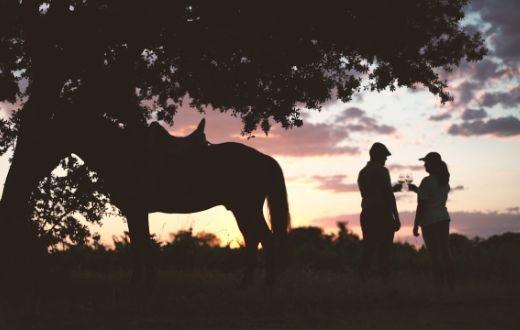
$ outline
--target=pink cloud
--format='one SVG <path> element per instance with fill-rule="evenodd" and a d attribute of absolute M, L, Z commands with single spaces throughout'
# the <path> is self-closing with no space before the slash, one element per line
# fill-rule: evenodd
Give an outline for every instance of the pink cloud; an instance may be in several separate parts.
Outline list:
<path fill-rule="evenodd" d="M 386 165 L 386 166 L 389 171 L 420 171 L 424 170 L 424 166 L 422 165 L 411 165 L 395 164 Z"/>
<path fill-rule="evenodd" d="M 360 153 L 359 148 L 354 146 L 340 146 L 339 144 L 347 139 L 349 136 L 348 132 L 340 127 L 328 124 L 312 124 L 306 123 L 304 126 L 290 131 L 286 131 L 278 127 L 274 128 L 267 137 L 259 137 L 243 142 L 267 153 L 279 155 L 292 156 L 318 156 L 341 155 L 355 155 Z"/>
<path fill-rule="evenodd" d="M 511 208 L 511 210 L 507 212 L 450 212 L 452 232 L 456 232 L 471 237 L 479 236 L 484 238 L 494 235 L 502 234 L 508 232 L 520 232 L 520 214 L 515 208 Z M 348 213 L 335 216 L 319 218 L 312 221 L 310 224 L 322 227 L 327 230 L 332 230 L 336 228 L 338 221 L 348 221 L 349 227 L 360 228 L 359 219 L 359 214 L 348 214 Z M 409 233 L 403 231 L 407 228 L 412 228 L 415 215 L 415 212 L 399 212 L 402 225 L 405 228 L 397 233 L 402 236 L 409 236 Z"/>
<path fill-rule="evenodd" d="M 520 11 L 520 3 L 515 0 L 502 0 L 499 6 L 494 0 L 473 0 L 468 9 L 471 11 L 477 11 L 481 16 L 484 22 L 489 24 L 490 28 L 486 30 L 487 35 L 493 37 L 491 40 L 494 46 L 493 54 L 499 58 L 510 64 L 518 63 L 520 52 L 520 23 L 517 16 L 511 14 Z"/>
<path fill-rule="evenodd" d="M 365 111 L 359 108 L 355 107 L 351 107 L 344 110 L 340 115 L 336 117 L 337 124 L 345 127 L 345 129 L 351 132 L 373 132 L 387 135 L 395 133 L 396 131 L 395 127 L 379 123 L 377 119 L 368 116 Z"/>
<path fill-rule="evenodd" d="M 189 99 L 185 98 L 184 105 L 179 108 L 174 118 L 174 126 L 169 128 L 170 133 L 179 136 L 187 135 L 194 130 L 201 119 L 206 117 L 206 138 L 212 143 L 221 143 L 227 141 L 231 141 L 243 143 L 257 149 L 265 154 L 295 157 L 329 156 L 338 155 L 356 155 L 360 153 L 359 147 L 355 145 L 347 145 L 351 140 L 351 133 L 374 133 L 388 135 L 393 134 L 397 131 L 394 127 L 380 123 L 377 119 L 368 116 L 364 110 L 354 107 L 347 108 L 331 122 L 313 123 L 308 121 L 308 117 L 303 112 L 304 126 L 290 130 L 286 130 L 277 125 L 273 125 L 267 137 L 262 131 L 255 132 L 254 137 L 247 138 L 241 135 L 242 123 L 240 118 L 232 115 L 232 111 L 225 113 L 214 111 L 210 106 L 203 114 L 189 107 Z"/>
<path fill-rule="evenodd" d="M 347 121 L 356 118 L 361 118 L 365 116 L 365 111 L 364 111 L 357 107 L 351 107 L 346 109 L 337 117 L 338 122 L 339 121 Z"/>
<path fill-rule="evenodd" d="M 451 117 L 451 114 L 449 112 L 445 112 L 437 115 L 431 115 L 429 118 L 429 120 L 434 121 L 441 121 L 452 118 Z"/>
<path fill-rule="evenodd" d="M 208 109 L 204 115 L 193 109 L 182 106 L 174 118 L 174 126 L 169 129 L 171 134 L 182 136 L 190 133 L 197 125 L 201 118 L 206 118 L 206 138 L 213 143 L 218 143 L 229 141 L 244 143 L 265 153 L 270 155 L 293 156 L 301 157 L 306 156 L 353 155 L 360 153 L 359 147 L 339 145 L 348 139 L 350 133 L 343 127 L 325 123 L 315 124 L 307 122 L 301 127 L 290 130 L 286 130 L 277 125 L 273 126 L 267 137 L 263 132 L 257 132 L 254 138 L 247 138 L 240 135 L 242 126 L 240 118 L 234 117 L 228 113 L 222 113 Z"/>
<path fill-rule="evenodd" d="M 462 113 L 461 118 L 465 121 L 469 121 L 477 119 L 482 119 L 487 117 L 488 116 L 487 112 L 483 109 L 467 109 Z"/>
<path fill-rule="evenodd" d="M 465 190 L 465 187 L 462 185 L 457 185 L 452 187 L 451 186 L 450 192 L 459 191 Z"/>
<path fill-rule="evenodd" d="M 491 135 L 499 137 L 506 137 L 520 135 L 520 121 L 517 117 L 511 116 L 505 117 L 493 118 L 486 121 L 481 119 L 469 122 L 464 122 L 460 124 L 452 124 L 448 130 L 448 133 L 452 135 L 470 136 L 477 135 Z"/>
<path fill-rule="evenodd" d="M 514 108 L 520 105 L 520 86 L 517 86 L 506 92 L 491 92 L 485 93 L 481 96 L 480 100 L 483 106 L 492 107 L 499 104 L 506 108 Z"/>
<path fill-rule="evenodd" d="M 354 192 L 359 192 L 357 183 L 345 183 L 346 175 L 334 175 L 332 176 L 312 176 L 313 181 L 318 182 L 317 189 L 322 190 L 329 190 L 337 193 Z"/>

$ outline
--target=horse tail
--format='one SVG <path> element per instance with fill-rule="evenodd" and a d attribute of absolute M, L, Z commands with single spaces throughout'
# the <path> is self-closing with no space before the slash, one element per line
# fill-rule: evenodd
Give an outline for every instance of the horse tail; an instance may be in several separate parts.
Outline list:
<path fill-rule="evenodd" d="M 271 227 L 274 234 L 275 246 L 281 249 L 284 254 L 287 246 L 287 237 L 290 226 L 290 215 L 286 187 L 283 172 L 279 164 L 273 159 L 272 171 L 270 181 L 270 186 L 267 192 L 267 198 Z"/>

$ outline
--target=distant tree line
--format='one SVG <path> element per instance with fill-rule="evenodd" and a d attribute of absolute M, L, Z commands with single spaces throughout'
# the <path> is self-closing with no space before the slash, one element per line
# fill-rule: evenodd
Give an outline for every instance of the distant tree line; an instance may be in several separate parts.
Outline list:
<path fill-rule="evenodd" d="M 44 179 L 33 193 L 30 201 L 33 211 L 32 222 L 42 243 L 47 246 L 57 267 L 68 269 L 110 270 L 127 268 L 130 263 L 130 241 L 127 233 L 120 237 L 114 237 L 114 248 L 108 248 L 100 243 L 100 234 L 89 232 L 88 223 L 100 224 L 102 217 L 108 214 L 119 214 L 118 210 L 110 204 L 110 197 L 104 193 L 102 180 L 75 156 L 63 160 L 60 168 Z M 325 233 L 321 227 L 294 227 L 289 234 L 289 253 L 283 263 L 289 267 L 338 272 L 356 272 L 362 248 L 361 239 L 348 228 L 347 222 L 338 222 L 336 233 Z M 520 279 L 520 233 L 507 233 L 483 239 L 477 237 L 472 239 L 460 234 L 451 234 L 450 241 L 458 278 L 502 278 L 510 280 Z M 191 229 L 171 233 L 169 242 L 159 242 L 153 235 L 155 265 L 160 268 L 190 269 L 199 268 L 216 269 L 224 271 L 237 271 L 242 268 L 245 251 L 242 247 L 234 249 L 228 244 L 224 246 L 215 234 L 206 232 L 194 233 Z M 392 266 L 395 272 L 421 272 L 428 276 L 430 266 L 430 260 L 424 247 L 419 249 L 405 242 L 396 242 L 393 247 Z"/>
<path fill-rule="evenodd" d="M 294 228 L 289 234 L 289 252 L 287 258 L 282 261 L 286 268 L 304 269 L 344 273 L 357 273 L 357 265 L 361 252 L 361 240 L 356 234 L 349 230 L 346 222 L 339 222 L 336 232 L 328 234 L 318 227 L 304 227 Z M 497 279 L 513 281 L 520 279 L 520 233 L 507 233 L 485 239 L 477 238 L 471 239 L 459 234 L 450 234 L 452 252 L 455 262 L 457 278 L 461 280 L 482 279 Z M 160 269 L 202 269 L 232 272 L 242 270 L 245 248 L 232 248 L 228 245 L 223 246 L 217 236 L 211 233 L 201 232 L 196 234 L 190 229 L 171 234 L 171 239 L 165 243 L 161 243 L 153 235 L 155 264 Z M 99 237 L 94 237 L 93 243 L 74 245 L 65 250 L 56 250 L 51 256 L 57 266 L 75 270 L 111 271 L 125 269 L 130 265 L 129 240 L 126 234 L 114 240 L 114 248 L 107 248 L 99 243 Z M 418 273 L 429 277 L 430 269 L 430 259 L 425 248 L 416 249 L 413 245 L 405 242 L 396 242 L 393 247 L 392 264 L 395 276 L 407 273 Z M 262 267 L 263 258 L 258 260 Z"/>

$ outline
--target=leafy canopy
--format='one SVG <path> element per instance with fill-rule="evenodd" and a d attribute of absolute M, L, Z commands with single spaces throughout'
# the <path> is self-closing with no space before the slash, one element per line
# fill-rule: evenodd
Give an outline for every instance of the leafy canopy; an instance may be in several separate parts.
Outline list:
<path fill-rule="evenodd" d="M 100 224 L 102 218 L 110 213 L 120 215 L 118 210 L 111 206 L 109 198 L 104 192 L 102 181 L 80 161 L 74 155 L 61 160 L 60 167 L 63 173 L 53 173 L 42 180 L 32 194 L 29 203 L 32 213 L 31 222 L 35 227 L 39 237 L 46 246 L 52 249 L 61 247 L 87 244 L 92 235 L 86 223 Z"/>
<path fill-rule="evenodd" d="M 377 91 L 398 86 L 424 86 L 444 102 L 452 97 L 445 91 L 446 83 L 439 78 L 436 68 L 451 70 L 463 59 L 472 61 L 481 59 L 485 52 L 481 36 L 467 34 L 459 24 L 464 15 L 463 7 L 470 0 L 403 0 L 398 2 L 383 0 L 350 1 L 340 0 L 307 1 L 285 0 L 244 1 L 240 0 L 131 0 L 5 0 L 0 3 L 0 50 L 0 99 L 14 101 L 17 96 L 22 96 L 18 86 L 21 79 L 27 79 L 30 85 L 25 94 L 30 94 L 36 87 L 54 81 L 60 90 L 60 97 L 78 108 L 102 112 L 125 123 L 137 119 L 142 121 L 153 112 L 159 119 L 171 121 L 177 107 L 188 94 L 191 105 L 203 110 L 207 105 L 240 116 L 244 123 L 244 132 L 249 133 L 261 126 L 265 132 L 270 129 L 270 118 L 287 128 L 302 125 L 299 113 L 300 107 L 319 109 L 321 104 L 332 98 L 349 101 L 354 93 L 364 88 Z"/>

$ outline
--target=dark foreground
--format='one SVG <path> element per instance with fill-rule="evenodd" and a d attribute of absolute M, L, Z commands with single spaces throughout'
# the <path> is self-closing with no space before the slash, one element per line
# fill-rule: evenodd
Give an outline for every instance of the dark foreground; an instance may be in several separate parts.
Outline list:
<path fill-rule="evenodd" d="M 129 273 L 123 271 L 106 273 L 85 271 L 72 273 L 68 279 L 51 284 L 41 293 L 27 293 L 16 306 L 2 301 L 0 308 L 0 329 L 233 329 L 481 329 L 518 329 L 520 322 L 520 281 L 510 282 L 495 280 L 478 280 L 460 283 L 455 291 L 437 288 L 429 284 L 427 275 L 402 273 L 396 274 L 386 282 L 377 279 L 361 282 L 354 274 L 299 270 L 286 271 L 276 288 L 268 289 L 262 285 L 260 275 L 254 287 L 243 290 L 237 288 L 238 273 L 212 270 L 174 271 L 161 270 L 154 286 L 146 290 L 133 291 L 128 288 Z"/>

